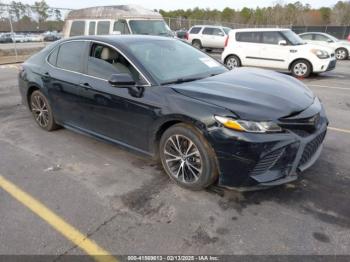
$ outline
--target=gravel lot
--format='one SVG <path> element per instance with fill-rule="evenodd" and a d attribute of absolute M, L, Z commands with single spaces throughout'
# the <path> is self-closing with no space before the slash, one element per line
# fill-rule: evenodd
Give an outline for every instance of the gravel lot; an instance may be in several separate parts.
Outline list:
<path fill-rule="evenodd" d="M 0 66 L 0 174 L 37 199 L 84 234 L 113 254 L 330 254 L 350 254 L 350 83 L 350 61 L 339 62 L 336 70 L 303 81 L 323 100 L 330 120 L 330 125 L 323 152 L 318 162 L 294 183 L 264 191 L 245 193 L 225 190 L 223 197 L 211 191 L 193 192 L 182 189 L 170 182 L 158 163 L 98 140 L 63 129 L 49 133 L 43 131 L 36 125 L 27 109 L 21 105 L 16 78 L 17 71 L 16 66 Z M 45 254 L 56 255 L 85 253 L 0 188 L 0 254 Z"/>

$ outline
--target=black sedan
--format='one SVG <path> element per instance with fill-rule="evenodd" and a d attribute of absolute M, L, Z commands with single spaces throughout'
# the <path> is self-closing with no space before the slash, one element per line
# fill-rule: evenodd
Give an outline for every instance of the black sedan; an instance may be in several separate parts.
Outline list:
<path fill-rule="evenodd" d="M 203 189 L 214 183 L 221 186 L 245 189 L 270 187 L 295 180 L 299 172 L 311 166 L 320 155 L 328 123 L 323 107 L 317 97 L 301 82 L 287 75 L 259 69 L 240 68 L 230 71 L 209 56 L 179 40 L 161 37 L 135 36 L 122 36 L 77 37 L 58 41 L 30 58 L 22 65 L 19 75 L 19 87 L 23 100 L 28 106 L 39 126 L 48 131 L 64 127 L 105 140 L 159 159 L 168 175 L 181 186 L 195 190 Z"/>

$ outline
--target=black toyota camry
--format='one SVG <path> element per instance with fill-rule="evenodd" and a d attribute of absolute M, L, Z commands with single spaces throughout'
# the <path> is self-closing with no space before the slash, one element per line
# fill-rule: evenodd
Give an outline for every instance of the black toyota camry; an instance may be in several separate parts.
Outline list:
<path fill-rule="evenodd" d="M 248 189 L 274 186 L 295 180 L 300 172 L 311 166 L 320 155 L 328 123 L 323 107 L 318 98 L 301 82 L 287 75 L 258 69 L 241 68 L 230 71 L 215 60 L 198 50 L 178 40 L 151 36 L 101 36 L 69 38 L 52 44 L 26 61 L 19 71 L 19 87 L 23 100 L 28 106 L 35 120 L 40 127 L 48 131 L 63 127 L 87 134 L 160 159 L 166 173 L 181 186 L 195 190 L 203 189 L 214 183 L 221 186 Z"/>

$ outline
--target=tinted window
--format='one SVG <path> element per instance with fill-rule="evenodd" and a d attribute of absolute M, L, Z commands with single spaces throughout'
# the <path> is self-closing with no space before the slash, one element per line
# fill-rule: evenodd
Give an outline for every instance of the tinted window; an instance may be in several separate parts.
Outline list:
<path fill-rule="evenodd" d="M 329 39 L 329 38 L 323 35 L 319 34 L 315 34 L 314 36 L 314 40 L 319 41 L 328 41 Z"/>
<path fill-rule="evenodd" d="M 109 34 L 110 22 L 108 21 L 99 21 L 97 27 L 97 35 L 105 35 Z"/>
<path fill-rule="evenodd" d="M 77 72 L 81 72 L 81 67 L 83 54 L 85 45 L 84 42 L 77 41 L 73 41 L 73 42 L 64 43 L 60 46 L 58 54 L 56 66 L 60 68 L 68 70 Z"/>
<path fill-rule="evenodd" d="M 217 28 L 213 28 L 213 30 L 212 34 L 218 36 L 223 36 L 224 34 L 224 33 L 221 29 Z"/>
<path fill-rule="evenodd" d="M 259 32 L 239 32 L 237 33 L 236 34 L 236 40 L 240 42 L 260 43 L 261 42 L 260 37 L 261 39 L 261 33 Z"/>
<path fill-rule="evenodd" d="M 113 31 L 118 31 L 122 33 L 120 34 L 130 34 L 126 21 L 120 21 L 120 20 L 115 22 L 113 27 Z"/>
<path fill-rule="evenodd" d="M 307 34 L 303 35 L 300 35 L 300 37 L 304 40 L 312 40 L 312 34 Z"/>
<path fill-rule="evenodd" d="M 207 35 L 212 35 L 213 33 L 213 28 L 204 28 L 203 32 L 201 33 Z"/>
<path fill-rule="evenodd" d="M 263 32 L 262 35 L 262 42 L 265 44 L 275 44 L 277 45 L 279 41 L 284 40 L 285 40 L 282 35 L 278 32 Z"/>
<path fill-rule="evenodd" d="M 75 36 L 84 35 L 85 31 L 85 21 L 73 21 L 71 27 L 70 36 Z"/>
<path fill-rule="evenodd" d="M 129 24 L 132 32 L 135 34 L 157 35 L 169 36 L 173 36 L 173 35 L 170 29 L 166 23 L 162 20 L 129 20 Z"/>
<path fill-rule="evenodd" d="M 136 82 L 140 84 L 145 84 L 145 81 L 135 68 L 131 65 L 127 59 L 113 48 L 99 44 L 93 44 L 91 48 L 90 53 L 88 60 L 87 73 L 92 76 L 108 80 L 112 74 L 125 73 L 131 75 Z"/>
<path fill-rule="evenodd" d="M 89 24 L 89 35 L 95 35 L 96 22 L 95 21 L 91 21 Z"/>
<path fill-rule="evenodd" d="M 202 27 L 194 27 L 190 30 L 190 34 L 198 34 L 200 32 L 201 28 Z"/>
<path fill-rule="evenodd" d="M 56 66 L 57 55 L 58 53 L 59 48 L 55 48 L 54 50 L 50 55 L 48 59 L 48 62 L 52 65 Z"/>

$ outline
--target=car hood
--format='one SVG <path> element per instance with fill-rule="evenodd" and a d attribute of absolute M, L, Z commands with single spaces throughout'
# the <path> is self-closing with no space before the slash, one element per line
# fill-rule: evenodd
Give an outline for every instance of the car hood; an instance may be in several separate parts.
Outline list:
<path fill-rule="evenodd" d="M 326 42 L 324 43 L 318 42 L 320 43 L 309 43 L 307 44 L 309 48 L 309 50 L 316 49 L 321 49 L 327 51 L 329 53 L 334 53 L 336 48 L 335 46 L 332 46 Z"/>
<path fill-rule="evenodd" d="M 287 75 L 278 73 L 273 71 L 250 68 L 238 68 L 231 71 L 218 75 L 204 79 L 172 86 L 174 90 L 186 96 L 209 103 L 228 109 L 242 119 L 255 120 L 275 120 L 303 111 L 313 103 L 314 99 L 313 93 L 301 82 Z"/>

